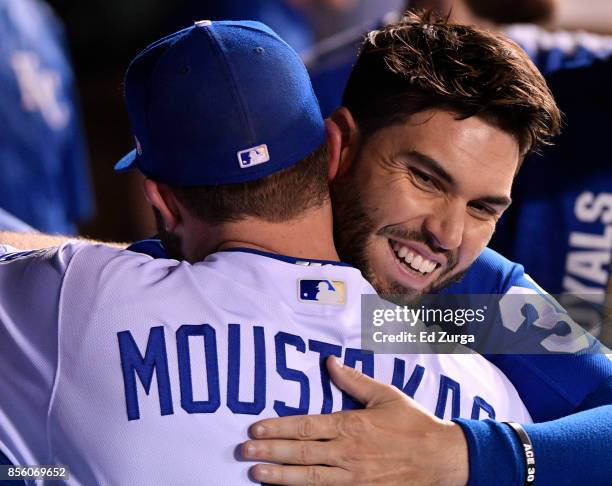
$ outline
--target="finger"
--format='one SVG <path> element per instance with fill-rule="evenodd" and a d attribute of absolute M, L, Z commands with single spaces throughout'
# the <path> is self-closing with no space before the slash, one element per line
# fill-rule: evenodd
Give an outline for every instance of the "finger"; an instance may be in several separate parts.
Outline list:
<path fill-rule="evenodd" d="M 327 360 L 326 365 L 331 378 L 335 385 L 367 407 L 381 404 L 404 396 L 399 390 L 391 386 L 380 383 L 350 366 L 343 366 L 336 357 L 330 356 Z"/>
<path fill-rule="evenodd" d="M 252 477 L 255 481 L 269 484 L 280 484 L 290 486 L 301 486 L 306 485 L 313 486 L 332 485 L 340 486 L 353 484 L 351 473 L 341 468 L 320 466 L 282 466 L 270 464 L 258 464 L 251 469 L 251 473 Z"/>
<path fill-rule="evenodd" d="M 279 464 L 304 465 L 315 465 L 338 466 L 337 455 L 333 453 L 333 446 L 330 442 L 310 441 L 278 440 L 252 440 L 245 442 L 242 446 L 242 454 L 244 458 L 256 461 L 262 461 L 271 462 Z"/>
<path fill-rule="evenodd" d="M 332 439 L 338 437 L 338 424 L 339 420 L 336 415 L 313 415 L 309 416 L 291 416 L 271 419 L 267 419 L 257 422 L 250 427 L 249 432 L 252 437 L 258 439 L 280 439 L 317 440 Z"/>

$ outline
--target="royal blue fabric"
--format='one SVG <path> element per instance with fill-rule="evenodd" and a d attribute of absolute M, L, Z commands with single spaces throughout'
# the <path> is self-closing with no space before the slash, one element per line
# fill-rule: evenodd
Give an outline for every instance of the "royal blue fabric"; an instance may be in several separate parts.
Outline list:
<path fill-rule="evenodd" d="M 612 477 L 612 461 L 610 457 L 610 443 L 612 443 L 612 405 L 607 405 L 571 415 L 551 422 L 523 425 L 532 442 L 536 464 L 536 484 L 557 486 L 582 484 L 608 486 Z M 470 472 L 468 485 L 473 486 L 487 486 L 493 484 L 500 486 L 514 486 L 524 484 L 525 474 L 525 458 L 521 445 L 512 429 L 505 424 L 490 420 L 480 421 L 461 419 L 454 420 L 462 427 L 468 443 Z"/>

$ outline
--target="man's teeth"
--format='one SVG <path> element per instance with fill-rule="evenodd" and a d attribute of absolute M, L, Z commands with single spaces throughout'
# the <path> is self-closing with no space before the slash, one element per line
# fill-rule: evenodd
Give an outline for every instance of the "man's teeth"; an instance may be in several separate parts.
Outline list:
<path fill-rule="evenodd" d="M 413 269 L 425 274 L 431 273 L 436 267 L 437 263 L 427 259 L 398 243 L 394 243 L 393 247 L 398 257 L 404 260 L 406 264 Z"/>

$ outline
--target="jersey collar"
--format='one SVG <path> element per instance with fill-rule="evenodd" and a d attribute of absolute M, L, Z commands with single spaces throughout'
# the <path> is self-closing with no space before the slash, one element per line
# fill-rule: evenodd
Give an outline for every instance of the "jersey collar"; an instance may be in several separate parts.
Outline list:
<path fill-rule="evenodd" d="M 307 266 L 315 266 L 330 265 L 346 267 L 351 267 L 351 265 L 346 263 L 335 261 L 322 260 L 299 258 L 283 255 L 271 253 L 250 248 L 235 247 L 222 250 L 220 252 L 238 252 L 249 253 L 267 257 L 293 264 Z"/>
<path fill-rule="evenodd" d="M 350 264 L 335 261 L 319 260 L 299 258 L 271 253 L 249 248 L 238 247 L 222 250 L 220 252 L 241 252 L 254 254 L 271 258 L 288 263 L 306 266 L 311 266 L 332 265 L 352 268 Z M 168 258 L 165 250 L 160 240 L 156 238 L 146 239 L 131 244 L 127 249 L 136 252 L 146 254 L 154 258 Z"/>

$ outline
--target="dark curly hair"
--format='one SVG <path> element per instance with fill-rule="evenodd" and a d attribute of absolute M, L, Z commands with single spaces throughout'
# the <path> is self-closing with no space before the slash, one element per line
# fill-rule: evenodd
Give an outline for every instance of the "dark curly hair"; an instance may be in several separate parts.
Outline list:
<path fill-rule="evenodd" d="M 521 48 L 505 36 L 467 26 L 451 24 L 434 16 L 432 12 L 408 13 L 399 21 L 367 35 L 345 89 L 342 104 L 347 107 L 366 136 L 383 127 L 404 122 L 409 116 L 435 107 L 455 113 L 460 120 L 476 115 L 516 137 L 523 157 L 536 150 L 539 145 L 548 143 L 560 130 L 561 114 L 543 77 Z"/>

